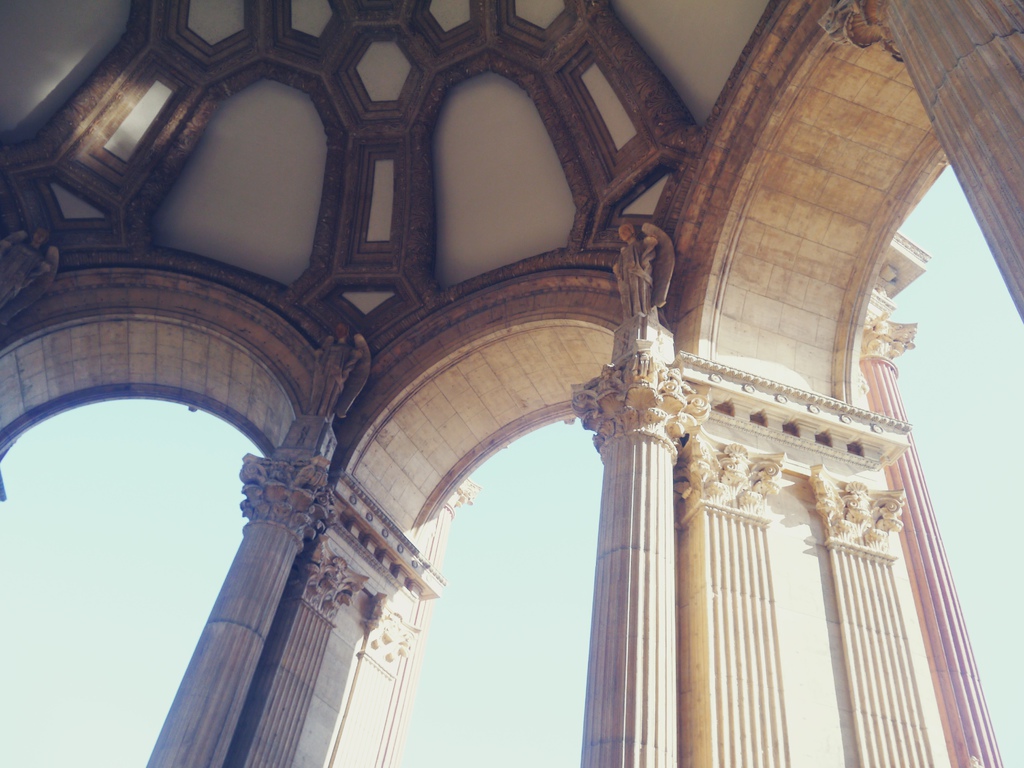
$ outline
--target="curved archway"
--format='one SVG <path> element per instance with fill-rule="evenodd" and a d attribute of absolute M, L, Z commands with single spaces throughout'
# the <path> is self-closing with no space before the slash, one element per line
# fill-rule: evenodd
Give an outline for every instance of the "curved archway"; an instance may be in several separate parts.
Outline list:
<path fill-rule="evenodd" d="M 0 506 L 0 539 L 8 543 L 0 563 L 0 601 L 7 626 L 0 677 L 5 694 L 0 721 L 0 764 L 38 768 L 69 763 L 88 767 L 144 765 L 241 537 L 238 470 L 241 456 L 256 447 L 225 421 L 162 402 L 123 401 L 89 405 L 60 415 L 28 431 L 3 461 L 9 500 Z M 59 722 L 60 738 L 54 738 L 54 724 Z"/>

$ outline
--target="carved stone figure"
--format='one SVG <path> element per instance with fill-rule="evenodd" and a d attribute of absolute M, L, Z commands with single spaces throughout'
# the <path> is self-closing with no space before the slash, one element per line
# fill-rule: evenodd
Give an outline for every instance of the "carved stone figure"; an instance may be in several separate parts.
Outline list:
<path fill-rule="evenodd" d="M 16 232 L 0 241 L 0 324 L 4 324 L 40 297 L 52 281 L 59 266 L 59 254 L 57 248 L 52 246 L 42 251 L 49 235 L 46 229 L 37 229 L 29 241 L 27 231 Z"/>
<path fill-rule="evenodd" d="M 619 229 L 619 236 L 625 244 L 620 251 L 620 259 L 613 269 L 616 276 L 623 308 L 623 319 L 627 320 L 637 315 L 648 315 L 665 305 L 675 263 L 675 251 L 670 239 L 664 231 L 652 224 L 646 223 L 641 226 L 644 237 L 639 238 L 632 224 L 624 224 Z"/>
<path fill-rule="evenodd" d="M 331 414 L 343 419 L 365 384 L 369 374 L 371 359 L 369 347 L 363 336 L 357 333 L 349 339 L 348 328 L 340 325 L 334 337 L 328 337 L 318 354 L 319 360 L 315 374 L 309 409 L 310 414 L 327 416 Z"/>

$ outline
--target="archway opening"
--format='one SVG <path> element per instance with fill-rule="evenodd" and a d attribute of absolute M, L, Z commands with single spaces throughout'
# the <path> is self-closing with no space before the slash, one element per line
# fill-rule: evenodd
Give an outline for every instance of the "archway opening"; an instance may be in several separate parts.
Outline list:
<path fill-rule="evenodd" d="M 488 460 L 471 477 L 482 488 L 473 505 L 458 508 L 442 568 L 450 584 L 437 606 L 424 651 L 425 659 L 403 763 L 404 768 L 433 768 L 487 764 L 493 768 L 517 767 L 552 768 L 578 763 L 581 746 L 602 466 L 589 434 L 578 425 L 554 424 L 528 434 Z"/>
<path fill-rule="evenodd" d="M 2 464 L 9 500 L 0 506 L 0 585 L 0 613 L 5 619 L 0 670 L 0 764 L 36 768 L 73 763 L 84 768 L 145 764 L 239 541 L 244 520 L 238 510 L 241 456 L 258 450 L 242 433 L 211 415 L 162 401 L 122 400 L 91 405 L 62 413 L 27 431 L 10 450 Z"/>

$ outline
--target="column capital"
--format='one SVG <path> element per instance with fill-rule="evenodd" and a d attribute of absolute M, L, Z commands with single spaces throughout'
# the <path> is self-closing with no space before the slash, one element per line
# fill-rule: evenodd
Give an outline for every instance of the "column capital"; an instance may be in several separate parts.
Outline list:
<path fill-rule="evenodd" d="M 904 491 L 891 491 L 871 492 L 864 483 L 857 481 L 842 483 L 834 479 L 819 465 L 812 468 L 811 480 L 816 499 L 816 510 L 824 520 L 826 531 L 826 546 L 830 548 L 841 548 L 891 561 L 896 558 L 890 554 L 888 533 L 901 531 L 903 527 L 900 518 L 905 501 Z"/>
<path fill-rule="evenodd" d="M 767 524 L 768 497 L 779 492 L 782 466 L 786 454 L 752 455 L 745 447 L 738 444 L 729 444 L 717 449 L 705 436 L 694 434 L 687 443 L 674 486 L 675 492 L 685 505 L 686 511 L 679 516 L 681 526 L 686 524 L 691 515 L 704 507 L 743 518 L 758 524 Z"/>
<path fill-rule="evenodd" d="M 657 440 L 666 446 L 675 457 L 677 453 L 677 440 L 706 421 L 710 413 L 710 403 L 683 380 L 681 369 L 675 363 L 667 365 L 641 343 L 639 349 L 616 364 L 606 365 L 599 376 L 574 388 L 572 407 L 585 428 L 595 432 L 594 443 L 600 454 L 609 440 L 620 438 L 634 440 L 645 437 Z"/>
<path fill-rule="evenodd" d="M 854 45 L 861 48 L 866 48 L 878 43 L 898 61 L 903 62 L 903 56 L 894 43 L 892 34 L 888 26 L 887 11 L 888 0 L 831 0 L 829 8 L 819 21 L 819 25 L 824 29 L 835 42 Z"/>
<path fill-rule="evenodd" d="M 242 491 L 246 498 L 241 504 L 243 515 L 250 520 L 250 524 L 260 523 L 277 525 L 287 529 L 300 540 L 313 537 L 328 515 L 327 506 L 324 502 L 329 464 L 329 460 L 321 456 L 294 461 L 259 457 L 248 453 L 244 458 L 240 478 L 244 484 Z"/>
<path fill-rule="evenodd" d="M 861 357 L 880 357 L 893 361 L 907 352 L 915 348 L 914 340 L 917 332 L 917 323 L 907 324 L 891 322 L 889 313 L 884 313 L 868 321 L 863 331 Z"/>
<path fill-rule="evenodd" d="M 378 594 L 375 600 L 371 614 L 366 623 L 367 633 L 366 651 L 379 666 L 388 671 L 397 666 L 399 659 L 409 657 L 413 651 L 419 630 L 408 625 L 401 614 L 391 608 L 386 595 Z"/>
<path fill-rule="evenodd" d="M 305 582 L 301 599 L 313 610 L 327 621 L 332 622 L 341 606 L 351 604 L 352 596 L 363 588 L 369 576 L 359 574 L 352 570 L 346 559 L 334 552 L 327 539 L 321 538 L 314 547 L 308 560 L 300 566 L 300 573 Z"/>

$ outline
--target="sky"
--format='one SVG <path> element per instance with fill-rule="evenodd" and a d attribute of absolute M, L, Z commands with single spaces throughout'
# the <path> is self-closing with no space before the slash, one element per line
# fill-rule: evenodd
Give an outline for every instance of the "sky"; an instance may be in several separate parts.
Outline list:
<path fill-rule="evenodd" d="M 89 406 L 55 417 L 24 434 L 1 466 L 10 501 L 0 505 L 0 611 L 6 631 L 0 632 L 0 765 L 39 768 L 65 764 L 86 768 L 143 766 L 237 545 L 244 521 L 239 510 L 241 456 L 254 449 L 242 435 L 209 415 L 169 403 L 123 401 Z M 444 569 L 450 584 L 435 613 L 404 768 L 557 767 L 578 764 L 601 467 L 588 435 L 579 425 L 555 424 L 513 443 L 473 474 L 483 489 L 475 504 L 458 511 Z M 1024 713 L 1024 658 L 1015 648 L 1023 623 L 1015 611 L 1023 568 L 1011 517 L 1021 509 L 1013 483 L 1019 471 L 1010 435 L 1024 434 L 1024 414 L 1016 403 L 1017 383 L 1022 379 L 1024 330 L 950 174 L 945 175 L 903 231 L 933 255 L 927 274 L 898 297 L 897 322 L 919 322 L 918 347 L 900 359 L 900 383 L 915 432 L 1006 766 L 1024 765 L 1024 738 L 1018 725 Z"/>

